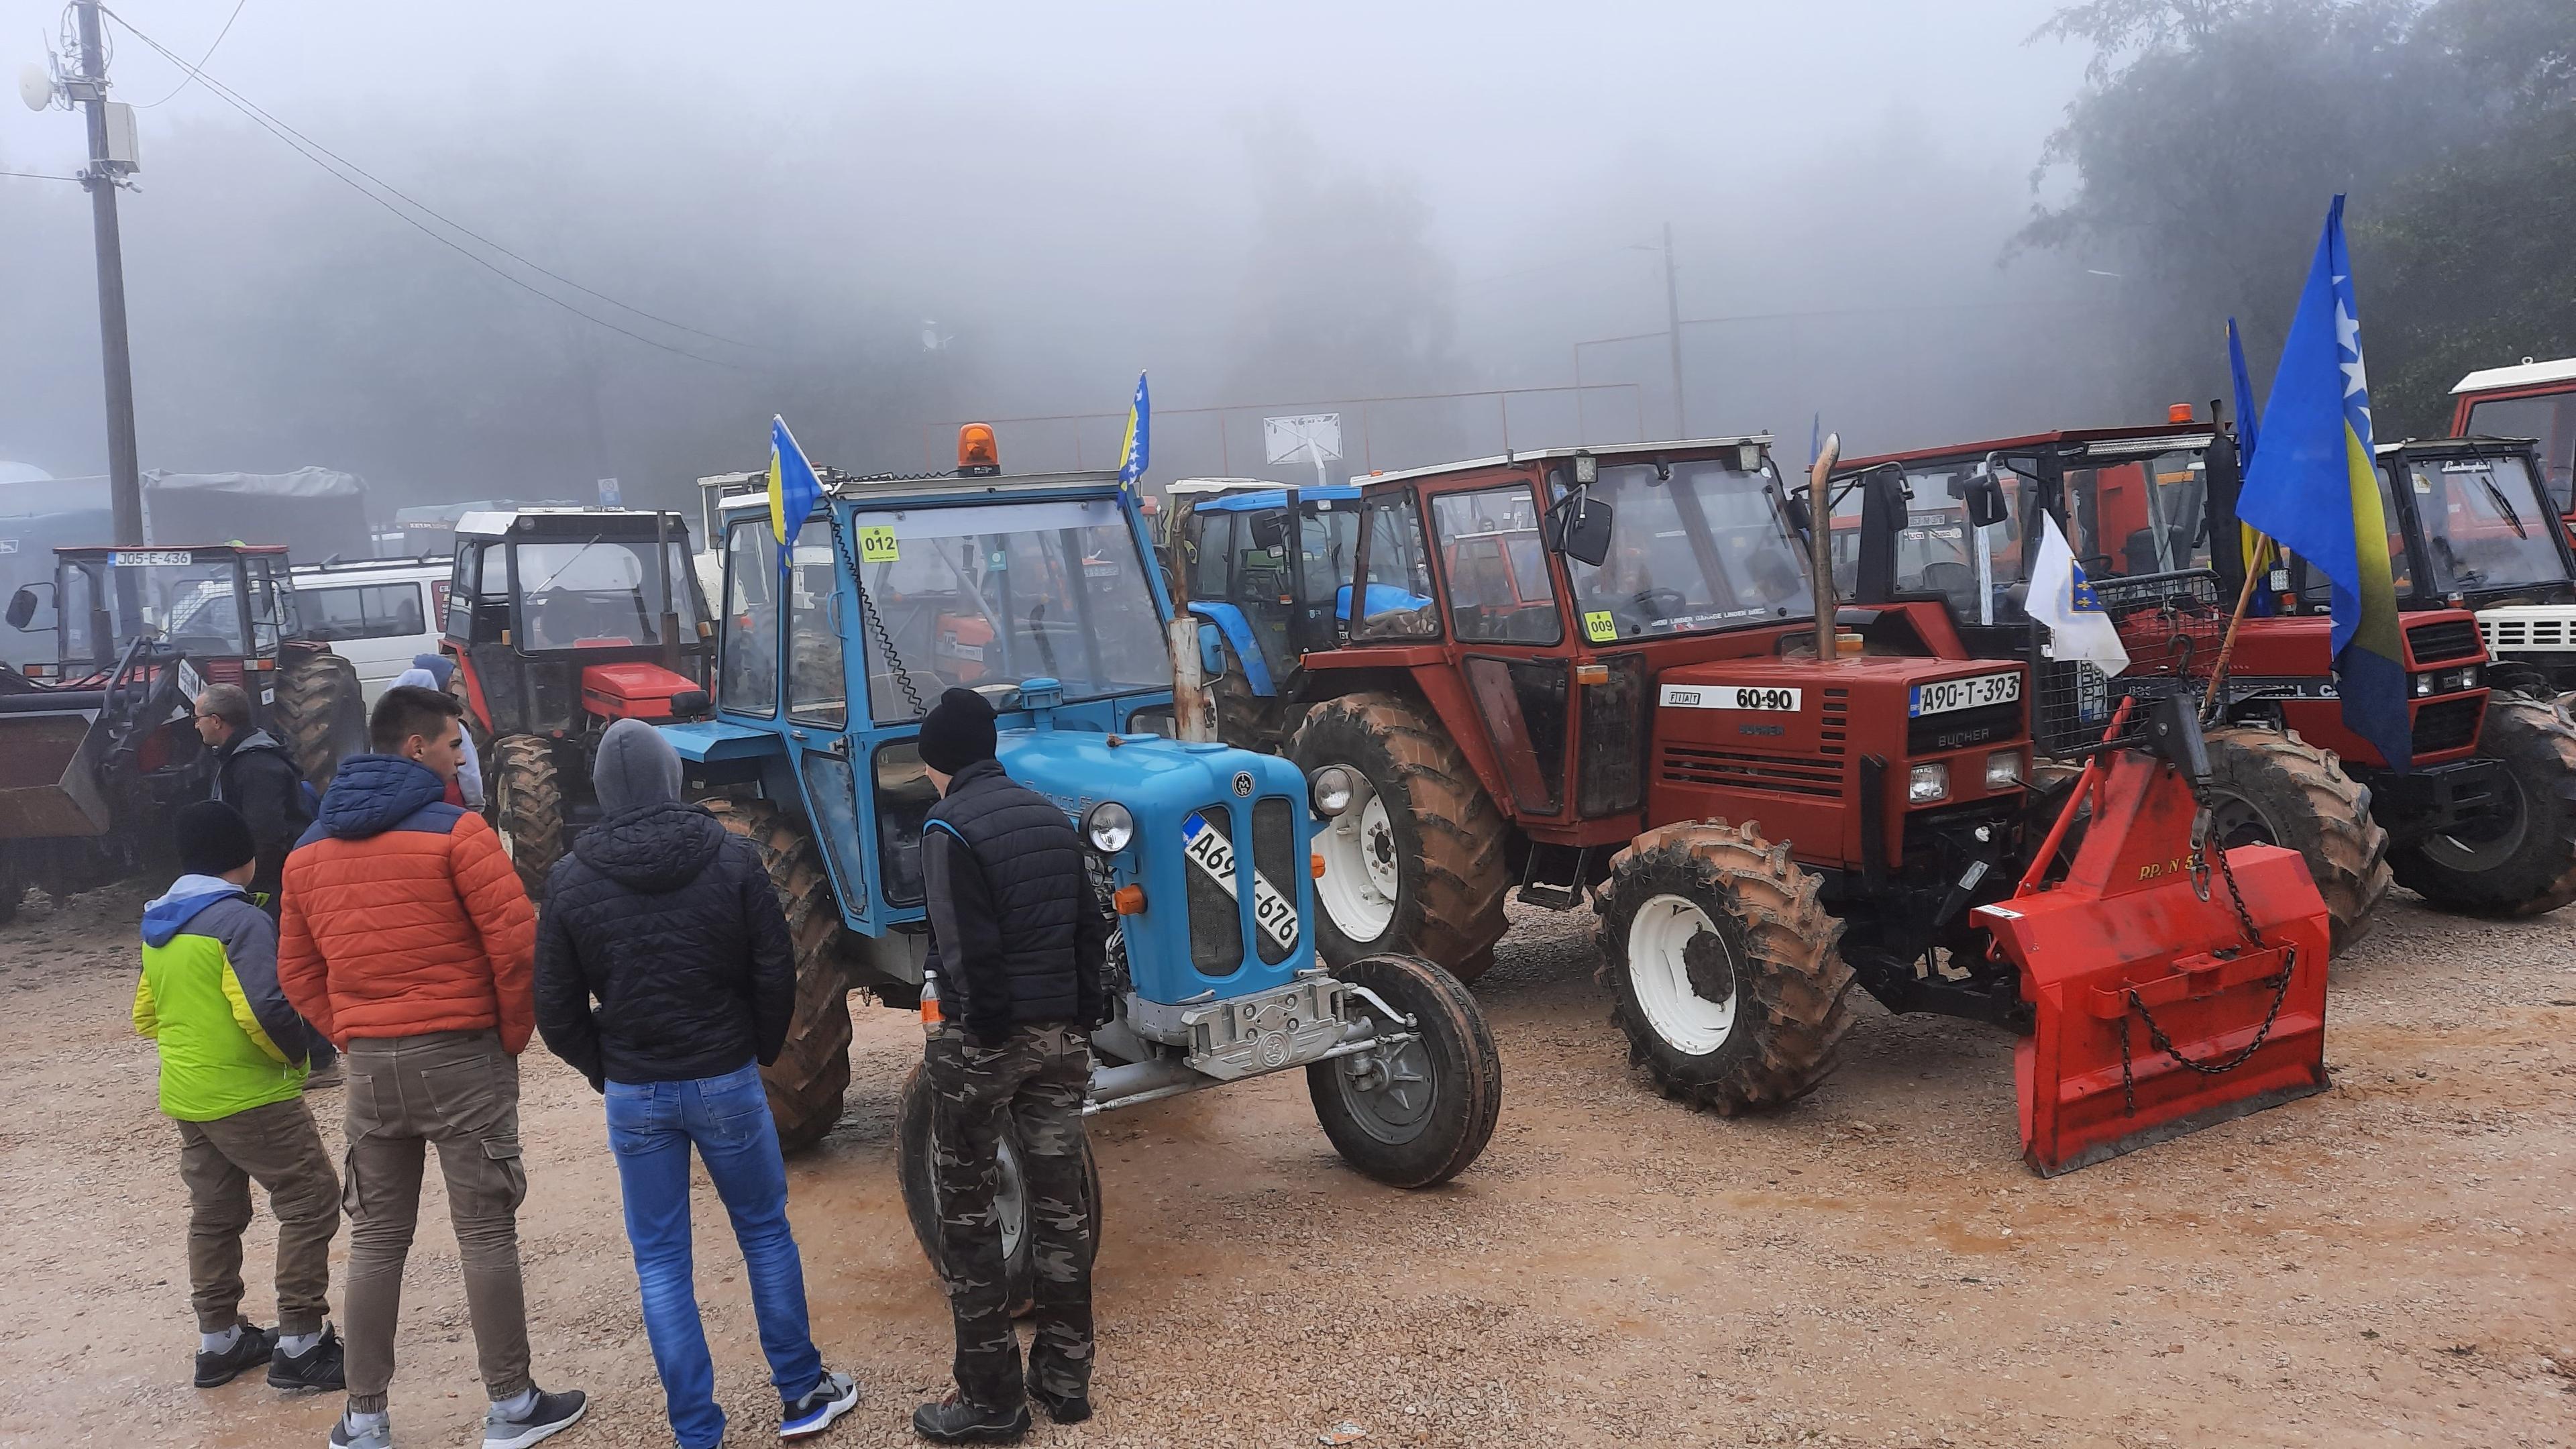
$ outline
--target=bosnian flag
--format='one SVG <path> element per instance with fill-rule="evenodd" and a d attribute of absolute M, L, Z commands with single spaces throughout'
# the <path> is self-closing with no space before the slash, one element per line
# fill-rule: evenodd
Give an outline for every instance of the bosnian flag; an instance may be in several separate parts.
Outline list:
<path fill-rule="evenodd" d="M 2114 625 L 2076 561 L 2054 517 L 2042 511 L 2044 534 L 2032 565 L 2028 593 L 2028 615 L 2050 629 L 2053 658 L 2089 662 L 2108 676 L 2117 676 L 2129 666 L 2130 658 Z"/>

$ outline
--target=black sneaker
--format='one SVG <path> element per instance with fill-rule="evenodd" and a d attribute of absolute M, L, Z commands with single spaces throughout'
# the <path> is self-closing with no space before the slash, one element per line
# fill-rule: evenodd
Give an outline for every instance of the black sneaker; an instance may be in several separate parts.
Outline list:
<path fill-rule="evenodd" d="M 340 1390 L 345 1388 L 344 1367 L 344 1347 L 331 1326 L 326 1324 L 319 1341 L 302 1355 L 289 1355 L 282 1346 L 276 1349 L 269 1366 L 268 1383 L 273 1387 L 289 1391 Z"/>
<path fill-rule="evenodd" d="M 954 1390 L 940 1400 L 917 1407 L 912 1421 L 917 1434 L 935 1443 L 1017 1443 L 1029 1430 L 1033 1422 L 1026 1403 L 1007 1411 L 984 1408 L 966 1400 Z"/>
<path fill-rule="evenodd" d="M 1058 1424 L 1071 1424 L 1084 1421 L 1092 1417 L 1093 1410 L 1087 1394 L 1057 1395 L 1044 1390 L 1033 1377 L 1026 1384 L 1027 1397 L 1045 1410 L 1049 1417 Z"/>
<path fill-rule="evenodd" d="M 228 1383 L 244 1371 L 269 1361 L 273 1354 L 276 1335 L 273 1330 L 261 1329 L 244 1320 L 238 1326 L 240 1331 L 231 1348 L 213 1352 L 199 1351 L 195 1359 L 194 1385 L 199 1388 L 212 1388 Z"/>
<path fill-rule="evenodd" d="M 487 1412 L 482 1449 L 524 1449 L 574 1424 L 586 1411 L 586 1397 L 580 1390 L 555 1393 L 538 1390 L 533 1403 L 523 1414 L 511 1415 L 496 1404 Z"/>

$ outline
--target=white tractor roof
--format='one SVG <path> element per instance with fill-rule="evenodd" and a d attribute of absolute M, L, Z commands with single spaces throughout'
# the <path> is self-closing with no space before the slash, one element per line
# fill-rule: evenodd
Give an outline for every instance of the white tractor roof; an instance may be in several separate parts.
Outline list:
<path fill-rule="evenodd" d="M 2454 395 L 2514 389 L 2566 381 L 2576 381 L 2576 357 L 2542 362 L 2527 358 L 2518 365 L 2479 370 L 2468 374 L 2451 390 Z"/>
<path fill-rule="evenodd" d="M 1165 488 L 1166 494 L 1175 496 L 1240 491 L 1271 490 L 1289 486 L 1275 481 L 1246 477 L 1201 477 L 1172 480 Z"/>
<path fill-rule="evenodd" d="M 1402 470 L 1352 474 L 1349 482 L 1358 485 L 1438 475 L 1482 468 L 1570 458 L 1581 452 L 1588 452 L 1610 463 L 1641 454 L 1749 445 L 1769 448 L 1774 439 L 1767 433 L 1628 444 L 1607 444 L 1584 448 L 1559 448 L 1525 451 Z"/>
<path fill-rule="evenodd" d="M 632 510 L 577 506 L 533 506 L 509 510 L 490 510 L 465 513 L 456 521 L 455 533 L 483 536 L 499 536 L 507 533 L 515 519 L 531 516 L 547 516 L 650 519 L 656 516 L 655 510 Z M 685 516 L 673 512 L 670 516 L 685 523 Z"/>

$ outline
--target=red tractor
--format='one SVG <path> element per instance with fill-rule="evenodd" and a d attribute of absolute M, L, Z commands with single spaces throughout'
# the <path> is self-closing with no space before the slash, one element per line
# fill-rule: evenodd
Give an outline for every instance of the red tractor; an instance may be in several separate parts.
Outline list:
<path fill-rule="evenodd" d="M 465 513 L 456 523 L 457 558 L 443 626 L 442 650 L 458 660 L 451 688 L 462 699 L 485 777 L 486 808 L 532 897 L 538 894 L 577 826 L 596 816 L 591 769 L 600 735 L 618 718 L 665 722 L 704 714 L 712 630 L 692 564 L 686 523 L 681 514 L 566 507 Z"/>
<path fill-rule="evenodd" d="M 2509 541 L 2534 551 L 2541 584 L 2563 587 L 2568 565 L 2525 476 L 2476 459 L 2477 445 L 2407 444 L 2381 448 L 2386 524 L 2403 615 L 2414 759 L 2403 775 L 2342 723 L 2331 665 L 2326 581 L 2294 558 L 2255 582 L 2263 605 L 2242 623 L 2208 713 L 2213 807 L 2222 840 L 2279 842 L 2303 854 L 2333 914 L 2338 951 L 2360 939 L 2392 877 L 2443 909 L 2505 917 L 2547 911 L 2576 898 L 2576 731 L 2548 700 L 2492 690 L 2476 615 L 2461 606 L 2465 560 L 2499 553 L 2468 535 L 2488 512 Z M 2090 748 L 2130 680 L 2187 677 L 2207 685 L 2245 577 L 2240 549 L 2210 545 L 2239 538 L 2235 439 L 2178 407 L 2166 425 L 2059 432 L 1910 451 L 1843 465 L 1834 510 L 1864 519 L 1858 569 L 1840 581 L 1861 602 L 1935 603 L 1973 655 L 2024 659 L 2033 649 L 2021 598 L 2027 551 L 2021 519 L 2054 515 L 2103 605 L 2118 620 L 2134 665 L 2117 681 L 2081 664 L 2038 658 L 2035 737 L 2041 755 L 2065 760 Z M 2006 505 L 1997 525 L 1958 532 L 1945 554 L 1907 545 L 1904 534 L 1975 489 L 1993 489 Z M 2436 507 L 2445 478 L 2470 478 L 2469 499 L 2480 513 Z M 2526 490 L 2521 506 L 2493 502 L 2507 487 Z M 2071 767 L 2037 777 L 2063 782 Z"/>
<path fill-rule="evenodd" d="M 2231 854 L 2236 891 L 2195 893 L 2209 863 L 2191 830 L 2197 737 L 2187 705 L 2158 705 L 2160 758 L 2118 752 L 2089 790 L 2094 825 L 2065 859 L 2028 875 L 2035 906 L 2014 900 L 2029 848 L 2027 668 L 1966 655 L 1937 603 L 1838 614 L 1813 578 L 1806 516 L 1758 437 L 1521 454 L 1372 477 L 1362 484 L 1350 597 L 1358 601 L 1333 648 L 1305 653 L 1292 684 L 1304 713 L 1287 750 L 1313 777 L 1348 782 L 1351 800 L 1317 835 L 1320 946 L 1335 964 L 1390 950 L 1425 955 L 1467 978 L 1484 970 L 1505 927 L 1503 898 L 1599 914 L 1600 971 L 1636 1063 L 1667 1093 L 1727 1114 L 1782 1105 L 1808 1092 L 1833 1069 L 1857 983 L 1892 1010 L 1940 1011 L 2025 1032 L 2024 1139 L 2033 1166 L 2054 1172 L 2143 1141 L 2197 1114 L 2243 1109 L 2321 1085 L 2323 910 L 2292 855 L 2263 846 Z M 2192 1051 L 2267 1059 L 2247 1076 L 2203 1076 L 2177 1063 Z M 2034 966 L 2022 925 L 2046 917 L 2052 960 Z M 2154 1014 L 2132 1055 L 2127 992 Z M 2112 867 L 2135 856 L 2160 868 L 2121 878 Z M 2054 946 L 2070 924 L 2086 944 L 2071 954 Z"/>

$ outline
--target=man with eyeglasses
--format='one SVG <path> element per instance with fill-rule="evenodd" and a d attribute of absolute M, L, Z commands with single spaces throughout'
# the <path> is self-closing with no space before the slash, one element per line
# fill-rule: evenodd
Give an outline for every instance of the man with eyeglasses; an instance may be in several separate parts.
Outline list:
<path fill-rule="evenodd" d="M 255 848 L 255 869 L 249 888 L 255 900 L 277 921 L 284 859 L 315 819 L 315 797 L 287 749 L 266 731 L 253 726 L 250 696 L 237 684 L 214 684 L 203 691 L 194 703 L 194 729 L 218 761 L 211 798 L 233 806 L 249 824 Z"/>

